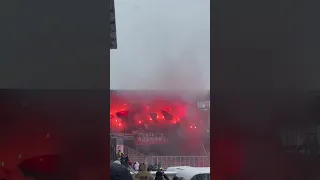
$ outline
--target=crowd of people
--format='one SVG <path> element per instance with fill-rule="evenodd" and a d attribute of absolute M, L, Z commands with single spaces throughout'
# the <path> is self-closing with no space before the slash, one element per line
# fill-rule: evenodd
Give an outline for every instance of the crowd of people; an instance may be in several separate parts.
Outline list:
<path fill-rule="evenodd" d="M 118 159 L 111 164 L 114 164 L 110 166 L 110 171 L 114 171 L 112 172 L 111 173 L 111 180 L 115 179 L 120 180 L 169 180 L 168 176 L 165 174 L 161 166 L 161 164 L 149 165 L 149 167 L 146 163 L 142 162 L 143 163 L 136 162 L 132 163 L 129 159 L 128 155 L 125 154 L 119 150 L 117 154 Z M 133 170 L 137 172 L 134 176 L 135 177 L 126 175 L 129 173 L 130 175 L 130 170 Z M 119 171 L 123 172 L 126 171 L 126 172 L 122 174 L 126 174 L 123 178 L 118 176 L 121 173 L 116 173 Z M 154 178 L 150 171 L 157 171 Z M 173 180 L 183 180 L 175 177 L 174 176 Z M 122 169 L 125 168 L 126 170 Z"/>

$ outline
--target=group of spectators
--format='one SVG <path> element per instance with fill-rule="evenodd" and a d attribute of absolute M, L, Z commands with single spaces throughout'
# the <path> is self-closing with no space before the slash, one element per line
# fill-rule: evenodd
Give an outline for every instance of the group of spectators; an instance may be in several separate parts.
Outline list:
<path fill-rule="evenodd" d="M 113 180 L 164 180 L 169 180 L 168 176 L 167 176 L 159 165 L 157 165 L 158 169 L 157 170 L 156 175 L 154 178 L 150 171 L 154 171 L 154 166 L 149 166 L 145 163 L 134 162 L 133 165 L 129 159 L 128 155 L 126 155 L 120 151 L 117 153 L 118 159 L 113 163 L 112 164 L 110 168 L 111 175 L 110 179 Z M 137 172 L 134 177 L 130 175 L 130 170 L 128 170 L 132 168 Z M 173 180 L 181 180 L 180 178 L 174 177 Z"/>
<path fill-rule="evenodd" d="M 118 150 L 117 156 L 117 160 L 114 162 L 122 165 L 123 165 L 128 168 L 129 166 L 130 164 L 131 166 L 131 160 L 130 162 L 129 157 L 128 155 L 123 153 L 123 152 L 120 151 L 122 150 Z"/>

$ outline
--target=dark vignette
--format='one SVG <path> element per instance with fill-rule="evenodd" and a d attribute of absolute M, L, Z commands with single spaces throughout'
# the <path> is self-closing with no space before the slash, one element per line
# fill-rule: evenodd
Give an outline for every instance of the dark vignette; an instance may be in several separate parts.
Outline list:
<path fill-rule="evenodd" d="M 286 179 L 303 180 L 320 179 L 319 173 L 320 161 L 319 157 L 306 157 L 301 155 L 284 152 L 279 134 L 284 127 L 293 127 L 301 129 L 313 124 L 319 124 L 319 98 L 317 92 L 320 88 L 318 68 L 320 64 L 318 51 L 319 31 L 320 25 L 316 23 L 319 16 L 318 6 L 320 2 L 302 1 L 255 1 L 251 0 L 239 1 L 211 1 L 211 8 L 211 39 L 212 87 L 211 91 L 212 113 L 211 133 L 212 157 L 211 163 L 213 180 L 246 180 L 267 179 L 282 180 Z"/>
<path fill-rule="evenodd" d="M 46 165 L 40 165 L 44 168 L 33 168 L 38 166 L 33 164 L 25 167 L 34 169 L 27 172 L 35 177 L 42 173 L 45 175 L 38 180 L 61 179 L 75 180 L 88 179 L 109 179 L 109 151 L 110 129 L 108 120 L 109 98 L 109 92 L 102 90 L 1 90 L 0 93 L 0 151 L 0 158 L 5 164 L 1 167 L 12 172 L 11 177 L 15 179 L 21 178 L 21 173 L 18 168 L 19 163 L 26 159 L 51 154 L 58 155 L 54 162 L 43 160 Z M 47 163 L 53 166 L 49 168 L 50 173 L 45 169 Z M 18 159 L 18 154 L 21 154 L 21 159 Z"/>
<path fill-rule="evenodd" d="M 0 48 L 1 46 L 0 77 L 0 88 L 32 89 L 36 88 L 49 89 L 109 89 L 109 77 L 110 23 L 109 18 L 110 1 L 98 1 L 90 2 L 82 0 L 78 1 L 42 1 L 38 0 L 28 1 L 2 1 L 0 6 L 1 8 Z"/>

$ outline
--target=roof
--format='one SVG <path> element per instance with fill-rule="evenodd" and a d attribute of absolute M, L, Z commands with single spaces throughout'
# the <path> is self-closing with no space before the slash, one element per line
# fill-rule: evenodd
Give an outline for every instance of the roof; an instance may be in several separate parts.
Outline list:
<path fill-rule="evenodd" d="M 131 99 L 135 99 L 136 98 L 140 99 L 160 97 L 165 99 L 167 98 L 174 99 L 179 98 L 188 99 L 190 98 L 197 101 L 210 101 L 210 90 L 192 91 L 184 90 L 178 91 L 154 90 L 110 90 L 110 95 L 119 95 L 119 96 Z"/>

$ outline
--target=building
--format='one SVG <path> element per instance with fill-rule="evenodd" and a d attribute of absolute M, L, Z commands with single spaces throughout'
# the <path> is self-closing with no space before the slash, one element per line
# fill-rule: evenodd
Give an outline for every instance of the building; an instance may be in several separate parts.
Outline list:
<path fill-rule="evenodd" d="M 116 28 L 115 11 L 115 7 L 114 0 L 109 1 L 111 2 L 110 7 L 111 7 L 110 12 L 110 49 L 117 49 L 117 39 Z"/>
<path fill-rule="evenodd" d="M 185 93 L 161 91 L 123 91 L 111 91 L 110 100 L 110 122 L 111 128 L 121 128 L 129 122 L 134 123 L 139 126 L 144 124 L 149 126 L 150 129 L 154 125 L 160 126 L 173 125 L 177 123 L 183 124 L 187 123 L 189 125 L 197 126 L 198 128 L 207 127 L 210 123 L 208 122 L 210 118 L 210 99 L 209 92 L 198 93 Z M 127 116 L 125 118 L 121 116 Z M 185 121 L 186 118 L 188 122 Z"/>

